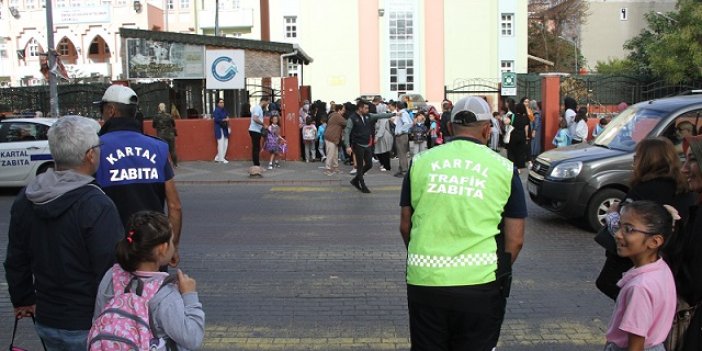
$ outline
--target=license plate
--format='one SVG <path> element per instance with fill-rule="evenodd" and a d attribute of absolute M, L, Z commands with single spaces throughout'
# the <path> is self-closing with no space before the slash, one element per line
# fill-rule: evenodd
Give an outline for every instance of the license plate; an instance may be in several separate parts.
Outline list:
<path fill-rule="evenodd" d="M 537 195 L 538 193 L 538 185 L 531 182 L 527 182 L 527 189 L 529 193 L 533 195 Z"/>

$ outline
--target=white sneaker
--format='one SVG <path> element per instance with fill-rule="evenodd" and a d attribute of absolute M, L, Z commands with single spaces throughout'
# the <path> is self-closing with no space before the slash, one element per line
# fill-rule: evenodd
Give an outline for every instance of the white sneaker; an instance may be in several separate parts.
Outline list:
<path fill-rule="evenodd" d="M 349 173 L 350 174 L 356 174 L 357 172 L 357 170 L 356 169 L 352 169 Z"/>
<path fill-rule="evenodd" d="M 272 170 L 273 168 L 273 166 L 270 162 L 267 168 L 268 170 Z"/>
<path fill-rule="evenodd" d="M 225 158 L 222 162 L 224 164 L 228 164 L 229 162 L 229 160 L 228 162 Z"/>
<path fill-rule="evenodd" d="M 381 173 L 382 172 L 388 171 L 382 166 L 380 168 Z"/>

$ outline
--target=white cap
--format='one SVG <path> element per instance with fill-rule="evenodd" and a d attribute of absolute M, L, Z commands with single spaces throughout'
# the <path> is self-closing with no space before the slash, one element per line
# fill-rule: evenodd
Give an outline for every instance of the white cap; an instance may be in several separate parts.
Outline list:
<path fill-rule="evenodd" d="M 101 100 L 94 103 L 98 104 L 105 103 L 109 102 L 118 103 L 129 105 L 138 105 L 138 97 L 136 93 L 130 88 L 122 85 L 114 84 L 109 87 L 105 92 Z"/>
<path fill-rule="evenodd" d="M 468 96 L 460 99 L 455 103 L 451 112 L 451 122 L 459 124 L 467 124 L 478 121 L 485 121 L 490 120 L 491 114 L 489 104 L 482 98 L 474 96 Z M 473 114 L 463 115 L 456 119 L 456 115 L 462 111 L 468 111 Z"/>

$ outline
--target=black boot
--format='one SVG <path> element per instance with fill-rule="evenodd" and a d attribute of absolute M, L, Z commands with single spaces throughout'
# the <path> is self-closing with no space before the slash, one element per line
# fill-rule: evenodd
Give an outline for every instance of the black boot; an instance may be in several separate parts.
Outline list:
<path fill-rule="evenodd" d="M 365 184 L 364 180 L 363 182 L 362 180 L 360 183 L 360 188 L 361 192 L 366 193 L 371 193 L 371 192 Z"/>
<path fill-rule="evenodd" d="M 354 186 L 357 189 L 362 191 L 362 189 L 358 179 L 357 178 L 353 178 L 350 182 L 350 184 Z"/>

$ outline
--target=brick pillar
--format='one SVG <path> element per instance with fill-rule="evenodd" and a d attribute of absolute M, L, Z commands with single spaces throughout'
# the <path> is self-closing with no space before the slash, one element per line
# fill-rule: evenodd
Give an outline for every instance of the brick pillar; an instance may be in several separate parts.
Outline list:
<path fill-rule="evenodd" d="M 281 125 L 282 135 L 287 141 L 288 151 L 287 149 L 286 160 L 299 160 L 301 156 L 300 143 L 301 134 L 298 123 L 298 114 L 300 107 L 298 84 L 297 77 L 286 77 L 281 79 L 281 92 L 282 98 Z"/>
<path fill-rule="evenodd" d="M 557 133 L 560 117 L 560 80 L 561 74 L 555 73 L 546 73 L 541 75 L 542 77 L 542 127 L 544 131 L 544 138 L 543 142 L 544 150 L 549 150 L 555 147 L 552 142 L 553 139 Z"/>

